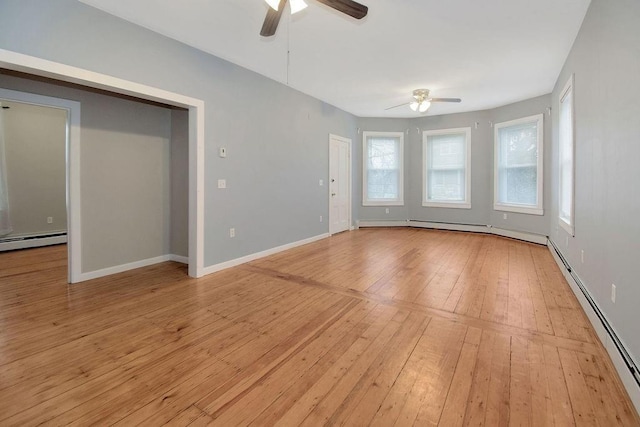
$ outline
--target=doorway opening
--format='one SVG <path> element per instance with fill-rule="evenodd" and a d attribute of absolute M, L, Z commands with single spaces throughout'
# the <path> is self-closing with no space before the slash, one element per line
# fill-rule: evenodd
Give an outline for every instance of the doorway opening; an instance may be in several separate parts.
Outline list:
<path fill-rule="evenodd" d="M 202 100 L 75 67 L 66 65 L 19 53 L 0 49 L 0 67 L 34 76 L 43 77 L 105 91 L 186 109 L 188 113 L 188 188 L 188 224 L 188 274 L 193 277 L 201 277 L 204 273 L 204 104 Z M 69 131 L 68 178 L 69 187 L 68 192 L 68 226 L 70 281 L 73 283 L 142 266 L 135 263 L 120 266 L 116 269 L 105 269 L 91 273 L 82 272 L 79 260 L 82 254 L 81 247 L 79 214 L 80 178 L 79 174 L 80 162 L 79 150 L 74 150 L 74 133 L 79 138 L 80 131 L 79 108 L 76 117 L 72 108 Z"/>
<path fill-rule="evenodd" d="M 64 109 L 13 101 L 0 98 L 0 251 L 35 247 L 66 242 L 67 228 L 66 165 L 68 111 Z"/>

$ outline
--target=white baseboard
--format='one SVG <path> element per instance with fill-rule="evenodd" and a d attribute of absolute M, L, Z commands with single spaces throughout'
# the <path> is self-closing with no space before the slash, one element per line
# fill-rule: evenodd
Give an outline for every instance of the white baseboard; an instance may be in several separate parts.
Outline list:
<path fill-rule="evenodd" d="M 556 252 L 549 239 L 547 245 L 555 261 L 580 304 L 586 314 L 596 333 L 610 357 L 617 372 L 633 404 L 638 412 L 640 412 L 640 387 L 627 366 L 623 358 L 602 322 L 576 282 Z"/>
<path fill-rule="evenodd" d="M 80 274 L 77 282 L 81 282 L 123 272 L 130 270 L 160 263 L 172 260 L 173 255 L 164 255 L 147 259 L 125 264 L 115 266 Z"/>
<path fill-rule="evenodd" d="M 169 254 L 171 255 L 168 255 L 169 259 L 169 261 L 172 261 L 184 264 L 189 264 L 189 258 L 186 256 L 182 256 L 173 254 Z"/>
<path fill-rule="evenodd" d="M 317 241 L 329 237 L 329 233 L 323 233 L 323 234 L 287 244 L 283 245 L 259 252 L 224 262 L 203 268 L 204 275 L 210 274 L 219 271 L 239 265 L 261 258 L 281 252 L 290 249 Z"/>
<path fill-rule="evenodd" d="M 407 220 L 358 220 L 356 228 L 377 227 L 407 227 L 410 221 Z"/>
<path fill-rule="evenodd" d="M 497 235 L 534 243 L 545 245 L 547 244 L 547 236 L 530 233 L 497 228 L 487 225 L 457 224 L 453 223 L 445 223 L 422 221 L 409 220 L 405 221 L 386 221 L 358 221 L 358 227 L 409 227 L 459 231 L 472 232 Z"/>
<path fill-rule="evenodd" d="M 544 245 L 546 245 L 548 240 L 547 236 L 531 233 L 509 230 L 492 227 L 490 227 L 490 233 L 493 234 L 511 238 Z"/>
<path fill-rule="evenodd" d="M 491 233 L 490 228 L 485 225 L 472 225 L 462 224 L 442 223 L 422 221 L 416 221 L 410 220 L 407 226 L 418 228 L 439 229 L 443 230 L 460 231 L 474 232 L 483 233 Z"/>
<path fill-rule="evenodd" d="M 186 264 L 190 263 L 188 257 L 181 256 L 173 254 L 169 254 L 161 256 L 93 271 L 80 274 L 76 283 L 106 276 L 167 261 L 172 261 Z M 218 264 L 203 268 L 203 274 L 205 275 L 245 263 L 299 246 L 310 243 L 329 237 L 328 232 L 320 235 L 287 244 Z"/>
<path fill-rule="evenodd" d="M 29 239 L 0 242 L 0 251 L 5 251 L 39 247 L 67 243 L 67 235 L 62 235 L 60 236 L 55 236 L 39 238 L 33 238 Z"/>

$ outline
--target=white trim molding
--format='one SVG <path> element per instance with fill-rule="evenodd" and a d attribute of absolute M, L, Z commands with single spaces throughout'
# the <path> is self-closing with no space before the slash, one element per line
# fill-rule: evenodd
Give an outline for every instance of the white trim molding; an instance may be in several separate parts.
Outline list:
<path fill-rule="evenodd" d="M 547 245 L 547 236 L 531 233 L 495 228 L 490 225 L 445 223 L 413 220 L 399 221 L 376 221 L 370 220 L 368 221 L 358 221 L 358 228 L 373 227 L 407 227 L 457 231 L 491 234 L 543 245 Z"/>
<path fill-rule="evenodd" d="M 0 49 L 0 67 L 12 70 L 100 89 L 189 109 L 189 261 L 189 276 L 200 277 L 204 274 L 204 142 L 205 135 L 204 124 L 204 112 L 205 104 L 202 100 L 103 74 L 3 49 Z M 79 208 L 69 212 L 71 226 L 68 231 L 71 251 L 75 252 L 81 242 L 80 237 L 81 229 Z M 71 193 L 70 200 L 75 204 L 76 199 L 79 203 L 80 167 L 79 151 L 76 155 L 71 151 L 70 158 L 71 192 L 77 191 L 76 198 Z M 69 267 L 73 269 L 69 278 L 72 283 L 86 279 L 75 280 L 77 276 L 88 277 L 95 273 L 81 273 L 81 264 L 74 258 Z M 80 123 L 78 114 L 77 126 L 72 124 L 70 131 L 80 133 Z M 112 267 L 117 270 L 120 266 Z"/>
<path fill-rule="evenodd" d="M 171 261 L 187 265 L 189 264 L 189 258 L 186 256 L 177 255 L 173 254 L 169 254 L 171 255 L 168 255 L 168 260 Z"/>
<path fill-rule="evenodd" d="M 558 103 L 558 164 L 559 168 L 558 177 L 558 194 L 559 198 L 558 205 L 558 221 L 560 226 L 572 236 L 576 236 L 574 227 L 575 219 L 575 154 L 576 150 L 575 135 L 575 107 L 574 74 L 571 74 L 560 95 Z M 564 193 L 565 186 L 563 185 L 565 176 L 564 172 L 565 168 L 569 168 L 570 172 L 568 175 L 571 181 L 569 187 L 569 194 Z M 569 211 L 567 215 L 563 215 L 564 197 L 568 197 Z M 566 110 L 562 108 L 567 105 L 570 108 L 569 117 L 565 117 Z M 566 119 L 568 122 L 570 135 L 566 134 Z"/>
<path fill-rule="evenodd" d="M 81 274 L 82 257 L 81 218 L 80 163 L 81 131 L 81 104 L 75 101 L 0 88 L 0 98 L 28 104 L 63 110 L 67 112 L 66 126 L 65 157 L 65 173 L 67 226 L 65 242 L 70 242 L 67 249 L 68 255 L 68 282 L 73 283 L 77 282 Z M 43 246 L 35 244 L 31 247 Z M 30 246 L 21 246 L 25 248 Z"/>
<path fill-rule="evenodd" d="M 329 237 L 329 233 L 324 233 L 319 235 L 294 242 L 269 249 L 224 262 L 210 266 L 204 268 L 204 274 L 206 275 L 243 264 L 284 251 L 321 240 Z"/>
<path fill-rule="evenodd" d="M 544 114 L 539 114 L 494 124 L 494 200 L 493 209 L 499 211 L 504 211 L 527 214 L 538 215 L 544 215 L 543 195 L 544 183 Z M 521 125 L 526 125 L 535 122 L 537 131 L 537 160 L 536 164 L 537 176 L 536 186 L 537 204 L 533 205 L 518 204 L 499 201 L 500 187 L 500 142 L 499 135 L 501 129 Z"/>
<path fill-rule="evenodd" d="M 362 196 L 362 206 L 404 206 L 404 132 L 391 132 L 363 131 L 362 173 L 363 175 Z M 369 199 L 367 190 L 368 188 L 368 137 L 385 137 L 398 139 L 398 197 L 394 199 Z"/>
<path fill-rule="evenodd" d="M 379 227 L 407 227 L 409 222 L 408 220 L 358 220 L 356 228 Z"/>
<path fill-rule="evenodd" d="M 422 184 L 422 206 L 427 207 L 446 208 L 471 209 L 471 127 L 464 127 L 462 128 L 455 128 L 423 131 L 423 140 L 422 147 L 423 151 L 422 160 L 422 173 L 423 177 Z M 445 136 L 447 135 L 464 135 L 464 145 L 465 149 L 464 158 L 464 200 L 457 201 L 440 199 L 431 201 L 428 199 L 429 187 L 429 175 L 428 171 L 429 161 L 429 136 Z"/>
<path fill-rule="evenodd" d="M 164 255 L 156 257 L 129 263 L 106 268 L 80 274 L 79 281 L 85 281 L 123 272 L 156 264 L 172 260 L 171 259 L 172 255 Z"/>

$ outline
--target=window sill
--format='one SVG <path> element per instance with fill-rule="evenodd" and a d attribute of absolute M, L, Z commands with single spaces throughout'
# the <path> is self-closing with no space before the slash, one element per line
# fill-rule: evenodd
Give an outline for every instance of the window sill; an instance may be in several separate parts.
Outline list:
<path fill-rule="evenodd" d="M 494 210 L 499 211 L 503 211 L 517 213 L 528 214 L 533 215 L 537 215 L 541 216 L 544 215 L 544 211 L 542 208 L 532 207 L 526 207 L 514 205 L 494 204 Z"/>
<path fill-rule="evenodd" d="M 575 236 L 574 229 L 574 227 L 563 219 L 564 218 L 559 218 L 559 225 L 567 232 L 573 237 Z"/>
<path fill-rule="evenodd" d="M 367 201 L 362 203 L 363 208 L 364 207 L 370 207 L 391 206 L 404 206 L 404 201 L 374 201 L 376 202 L 371 201 Z"/>
<path fill-rule="evenodd" d="M 464 209 L 471 209 L 471 204 L 463 202 L 424 202 L 423 200 L 422 206 L 425 207 L 443 208 Z"/>

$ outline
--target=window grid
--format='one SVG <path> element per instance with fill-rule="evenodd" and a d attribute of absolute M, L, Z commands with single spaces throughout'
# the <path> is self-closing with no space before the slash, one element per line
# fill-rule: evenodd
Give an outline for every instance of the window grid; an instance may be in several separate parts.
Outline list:
<path fill-rule="evenodd" d="M 574 167 L 575 145 L 574 118 L 573 75 L 572 75 L 561 92 L 559 114 L 559 213 L 559 224 L 568 232 L 574 236 Z"/>
<path fill-rule="evenodd" d="M 495 133 L 494 210 L 498 210 L 539 215 L 543 215 L 543 196 L 542 192 L 543 180 L 543 114 L 496 124 L 494 127 Z"/>
<path fill-rule="evenodd" d="M 423 132 L 423 206 L 432 207 L 461 208 L 470 208 L 470 128 L 451 129 L 427 131 Z"/>
<path fill-rule="evenodd" d="M 404 178 L 403 167 L 403 152 L 404 132 L 363 132 L 363 206 L 403 205 L 403 182 Z"/>

